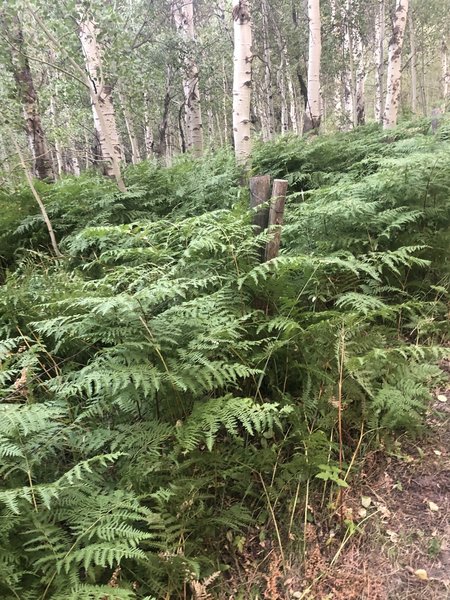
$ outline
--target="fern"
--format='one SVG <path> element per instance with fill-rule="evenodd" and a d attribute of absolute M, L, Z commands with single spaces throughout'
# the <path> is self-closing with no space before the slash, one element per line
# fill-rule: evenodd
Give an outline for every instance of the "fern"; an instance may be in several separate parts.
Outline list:
<path fill-rule="evenodd" d="M 440 378 L 436 363 L 446 353 L 448 282 L 448 236 L 450 175 L 447 138 L 427 135 L 428 123 L 407 124 L 388 136 L 373 125 L 348 134 L 305 141 L 288 137 L 256 149 L 254 167 L 291 180 L 281 256 L 261 265 L 258 258 L 267 233 L 255 236 L 249 212 L 241 205 L 237 171 L 228 152 L 198 162 L 183 157 L 168 170 L 146 162 L 129 171 L 129 192 L 121 195 L 97 177 L 70 178 L 41 188 L 66 255 L 62 262 L 45 256 L 41 220 L 31 213 L 18 227 L 21 246 L 33 249 L 12 266 L 0 294 L 1 363 L 0 444 L 0 596 L 4 598 L 181 598 L 186 589 L 203 590 L 231 547 L 234 534 L 247 535 L 249 528 L 270 531 L 267 498 L 279 513 L 280 535 L 285 535 L 284 524 L 306 483 L 322 473 L 329 479 L 340 478 L 336 459 L 337 393 L 341 392 L 344 441 L 351 447 L 363 424 L 381 434 L 421 428 L 432 384 Z M 18 202 L 26 204 L 25 191 L 18 189 Z M 120 568 L 116 588 L 108 584 Z"/>

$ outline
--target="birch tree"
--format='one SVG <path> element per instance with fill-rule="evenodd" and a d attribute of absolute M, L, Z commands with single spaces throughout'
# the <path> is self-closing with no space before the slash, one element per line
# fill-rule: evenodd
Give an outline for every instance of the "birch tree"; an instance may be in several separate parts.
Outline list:
<path fill-rule="evenodd" d="M 386 101 L 383 119 L 383 129 L 389 129 L 394 128 L 397 124 L 401 85 L 401 64 L 403 44 L 408 12 L 409 0 L 397 0 L 396 5 L 393 22 L 393 29 L 392 36 L 389 43 L 388 60 L 387 87 Z"/>
<path fill-rule="evenodd" d="M 131 153 L 131 160 L 132 164 L 137 164 L 141 161 L 141 157 L 140 152 L 138 141 L 134 130 L 133 121 L 130 113 L 128 108 L 128 104 L 126 99 L 120 89 L 118 91 L 118 95 L 121 106 L 126 129 L 128 137 L 130 143 Z"/>
<path fill-rule="evenodd" d="M 173 11 L 176 24 L 179 31 L 186 43 L 185 56 L 185 71 L 183 81 L 185 112 L 186 133 L 187 149 L 192 151 L 195 156 L 201 156 L 203 152 L 203 129 L 199 87 L 199 72 L 197 64 L 192 52 L 195 39 L 193 4 L 193 0 L 174 0 L 173 7 Z"/>
<path fill-rule="evenodd" d="M 385 32 L 385 0 L 378 0 L 378 6 L 375 15 L 375 100 L 375 118 L 377 122 L 382 123 L 383 119 L 384 97 L 384 54 Z"/>
<path fill-rule="evenodd" d="M 445 36 L 443 36 L 441 44 L 441 61 L 442 83 L 442 92 L 444 105 L 444 109 L 446 109 L 448 105 L 450 98 L 449 92 L 450 86 L 450 73 L 448 57 L 448 48 Z"/>
<path fill-rule="evenodd" d="M 237 162 L 244 165 L 248 163 L 251 151 L 250 110 L 252 79 L 252 37 L 249 4 L 248 0 L 233 0 L 234 43 L 233 99 L 233 131 L 235 154 Z"/>
<path fill-rule="evenodd" d="M 117 127 L 112 95 L 112 87 L 105 79 L 102 67 L 102 48 L 97 39 L 97 29 L 93 19 L 87 14 L 83 13 L 79 26 L 79 37 L 83 51 L 87 73 L 94 122 L 94 126 L 98 134 L 102 156 L 105 166 L 105 170 L 107 175 L 116 179 L 119 189 L 124 192 L 125 187 L 121 173 L 122 152 Z"/>
<path fill-rule="evenodd" d="M 11 65 L 19 99 L 22 105 L 26 133 L 33 163 L 32 174 L 41 179 L 54 180 L 52 161 L 42 123 L 38 98 L 25 46 L 22 26 L 18 15 L 14 14 L 11 19 L 5 19 L 3 24 L 7 27 L 3 28 L 10 42 L 11 52 Z"/>
<path fill-rule="evenodd" d="M 308 0 L 309 37 L 308 58 L 307 111 L 305 118 L 304 131 L 320 128 L 321 114 L 320 81 L 321 55 L 321 29 L 320 0 Z"/>
<path fill-rule="evenodd" d="M 411 110 L 414 115 L 417 111 L 417 50 L 415 28 L 412 7 L 410 7 L 408 14 L 409 39 L 411 56 L 410 61 L 410 69 L 411 103 Z"/>

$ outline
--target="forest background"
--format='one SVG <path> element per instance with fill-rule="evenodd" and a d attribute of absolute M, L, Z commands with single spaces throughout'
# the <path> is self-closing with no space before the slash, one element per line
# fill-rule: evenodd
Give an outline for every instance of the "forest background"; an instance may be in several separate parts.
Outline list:
<path fill-rule="evenodd" d="M 0 596 L 7 600 L 234 599 L 322 598 L 372 600 L 447 597 L 449 498 L 444 496 L 449 474 L 443 458 L 448 437 L 422 437 L 433 426 L 448 432 L 446 365 L 448 342 L 450 183 L 449 0 L 334 0 L 324 1 L 60 0 L 55 2 L 7 0 L 0 6 L 0 278 L 0 459 Z M 281 247 L 269 258 L 263 249 L 280 234 L 280 226 L 255 228 L 259 212 L 249 209 L 248 180 L 259 174 L 288 183 Z M 396 496 L 410 485 L 400 468 L 392 481 L 383 472 L 386 465 L 413 462 L 412 479 L 426 480 L 423 456 L 431 455 L 436 476 L 417 497 Z M 371 560 L 344 577 L 343 571 L 356 552 L 351 540 L 376 539 Z M 409 546 L 389 546 L 403 535 L 393 522 L 406 506 L 415 506 Z M 389 512 L 387 495 L 398 502 Z"/>

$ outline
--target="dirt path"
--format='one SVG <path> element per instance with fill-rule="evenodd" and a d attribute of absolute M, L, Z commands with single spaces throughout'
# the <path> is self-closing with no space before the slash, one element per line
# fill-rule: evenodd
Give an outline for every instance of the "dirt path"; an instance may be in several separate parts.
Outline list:
<path fill-rule="evenodd" d="M 437 389 L 427 418 L 429 431 L 426 437 L 414 443 L 398 441 L 393 453 L 383 458 L 377 455 L 366 461 L 360 482 L 345 499 L 345 505 L 359 528 L 344 545 L 336 560 L 336 545 L 331 543 L 330 550 L 324 550 L 324 540 L 316 540 L 311 532 L 306 586 L 303 580 L 302 591 L 289 596 L 306 600 L 449 600 L 450 593 L 450 385 L 444 389 Z M 450 362 L 443 366 L 450 373 Z"/>

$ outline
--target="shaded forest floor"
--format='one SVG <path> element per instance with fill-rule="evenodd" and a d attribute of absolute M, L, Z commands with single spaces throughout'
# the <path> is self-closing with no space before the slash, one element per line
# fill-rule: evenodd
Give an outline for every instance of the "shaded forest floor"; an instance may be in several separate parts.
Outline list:
<path fill-rule="evenodd" d="M 353 485 L 344 502 L 347 518 L 364 523 L 343 547 L 333 544 L 327 549 L 328 539 L 323 539 L 311 526 L 306 575 L 299 594 L 295 592 L 289 596 L 311 600 L 444 600 L 450 597 L 450 383 L 436 390 L 427 419 L 428 430 L 425 437 L 414 442 L 398 439 L 387 454 L 379 452 L 366 458 L 359 484 Z M 450 376 L 450 361 L 443 364 L 444 369 Z"/>
<path fill-rule="evenodd" d="M 308 508 L 314 516 L 314 523 L 307 524 L 305 539 L 306 562 L 292 554 L 287 557 L 285 570 L 280 550 L 276 542 L 259 542 L 257 533 L 243 548 L 237 568 L 239 574 L 234 582 L 241 592 L 235 594 L 227 592 L 225 597 L 238 600 L 255 599 L 273 600 L 294 598 L 304 600 L 444 600 L 450 597 L 450 359 L 441 365 L 449 378 L 448 384 L 434 390 L 434 400 L 429 408 L 426 434 L 416 440 L 397 438 L 386 451 L 380 450 L 365 457 L 358 481 L 354 481 L 342 500 L 344 517 L 347 528 L 345 534 L 337 531 L 337 513 L 332 524 L 329 519 L 329 509 L 314 511 L 319 499 L 312 499 Z M 257 586 L 263 595 L 254 591 Z M 242 576 L 247 582 L 242 587 Z"/>

